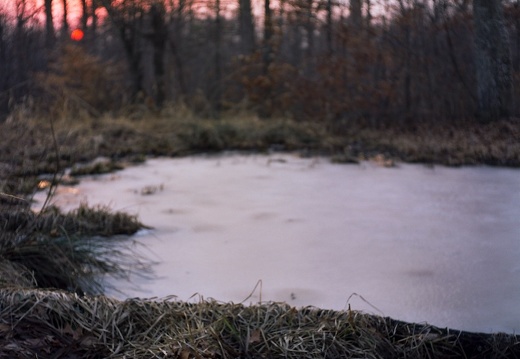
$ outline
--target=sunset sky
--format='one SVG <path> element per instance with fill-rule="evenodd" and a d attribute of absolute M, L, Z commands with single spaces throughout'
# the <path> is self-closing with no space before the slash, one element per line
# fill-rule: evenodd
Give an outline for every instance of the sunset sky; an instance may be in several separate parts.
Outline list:
<path fill-rule="evenodd" d="M 44 21 L 44 0 L 25 0 L 25 17 L 34 14 L 37 20 L 43 23 Z M 79 24 L 81 16 L 81 5 L 79 0 L 67 0 L 68 18 L 69 27 L 74 28 Z M 63 17 L 63 5 L 62 0 L 53 0 L 53 19 L 55 28 L 60 28 Z M 23 0 L 0 0 L 0 10 L 14 17 L 16 13 L 17 3 L 22 3 Z M 101 8 L 99 11 L 102 12 Z"/>
<path fill-rule="evenodd" d="M 67 0 L 68 16 L 69 23 L 72 27 L 77 24 L 78 24 L 81 16 L 81 5 L 80 0 Z M 26 5 L 26 13 L 33 13 L 37 10 L 40 15 L 41 20 L 43 20 L 43 8 L 44 0 L 25 0 Z M 63 7 L 62 0 L 53 0 L 53 9 L 55 25 L 57 28 L 62 21 Z M 22 3 L 24 0 L 0 0 L 0 9 L 6 9 L 9 14 L 16 14 L 16 3 Z M 260 16 L 263 11 L 264 0 L 252 0 L 253 10 L 255 16 Z M 224 12 L 236 7 L 238 0 L 221 0 L 221 5 Z M 199 9 L 208 7 L 205 4 L 215 2 L 210 0 L 195 0 L 194 3 L 195 3 L 194 7 Z M 276 0 L 271 0 L 271 8 L 276 8 L 278 1 Z M 340 4 L 346 4 L 347 0 L 339 0 Z M 376 7 L 379 1 L 371 1 Z M 102 11 L 100 8 L 98 11 Z"/>
<path fill-rule="evenodd" d="M 44 0 L 0 0 L 0 10 L 5 13 L 9 14 L 14 19 L 16 15 L 16 4 L 25 2 L 25 17 L 35 14 L 34 18 L 43 25 L 45 20 L 44 15 Z M 68 23 L 71 30 L 75 28 L 79 25 L 82 11 L 80 0 L 67 0 L 68 19 Z M 207 4 L 212 4 L 215 0 L 194 0 L 194 7 L 199 14 L 203 16 L 214 16 L 214 11 Z M 63 16 L 63 0 L 53 0 L 54 27 L 57 29 L 61 28 Z M 383 3 L 391 3 L 393 1 L 371 0 L 371 13 L 374 20 L 385 13 Z M 221 15 L 231 14 L 238 5 L 238 0 L 221 0 Z M 263 15 L 263 10 L 264 0 L 252 0 L 253 10 L 253 16 L 260 22 Z M 348 0 L 339 0 L 337 3 L 341 4 L 342 10 L 348 9 Z M 105 10 L 101 8 L 97 10 L 99 18 L 103 18 L 105 14 Z M 276 9 L 278 0 L 271 0 L 271 8 Z"/>

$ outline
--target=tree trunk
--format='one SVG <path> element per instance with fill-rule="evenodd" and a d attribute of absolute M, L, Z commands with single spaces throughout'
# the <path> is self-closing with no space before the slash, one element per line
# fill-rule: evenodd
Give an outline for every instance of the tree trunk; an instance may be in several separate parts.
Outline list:
<path fill-rule="evenodd" d="M 80 25 L 81 23 L 81 28 L 85 31 L 87 30 L 87 26 L 89 15 L 89 11 L 88 7 L 87 2 L 86 0 L 79 0 L 81 1 L 82 13 L 81 20 Z"/>
<path fill-rule="evenodd" d="M 89 32 L 89 39 L 93 45 L 94 47 L 96 44 L 96 36 L 98 24 L 98 18 L 96 12 L 96 11 L 99 6 L 97 0 L 92 0 L 91 6 L 91 10 L 90 15 L 91 13 L 92 19 L 91 28 Z"/>
<path fill-rule="evenodd" d="M 366 28 L 370 28 L 371 27 L 372 17 L 372 13 L 371 8 L 372 10 L 371 0 L 367 0 L 365 1 L 366 7 L 366 13 L 365 24 Z"/>
<path fill-rule="evenodd" d="M 512 112 L 513 96 L 512 65 L 508 34 L 505 24 L 501 0 L 474 0 L 473 8 L 475 35 L 475 59 L 477 86 L 478 116 L 481 121 L 490 121 L 509 116 Z"/>
<path fill-rule="evenodd" d="M 239 0 L 239 25 L 241 44 L 241 49 L 242 53 L 248 55 L 254 52 L 255 46 L 255 35 L 253 19 L 252 13 L 251 0 Z"/>
<path fill-rule="evenodd" d="M 138 101 L 140 96 L 147 96 L 143 84 L 144 73 L 141 65 L 142 59 L 142 45 L 141 41 L 142 35 L 142 28 L 143 9 L 139 6 L 130 6 L 125 9 L 117 9 L 113 7 L 110 0 L 100 0 L 100 5 L 105 8 L 113 24 L 119 33 L 129 65 L 133 83 L 132 97 L 134 101 Z"/>
<path fill-rule="evenodd" d="M 327 0 L 326 5 L 326 11 L 327 15 L 326 22 L 326 36 L 327 50 L 327 54 L 328 56 L 332 56 L 333 52 L 333 44 L 332 40 L 333 26 L 333 20 L 332 14 L 333 16 L 332 0 Z"/>
<path fill-rule="evenodd" d="M 350 17 L 349 15 L 350 24 L 356 29 L 360 29 L 362 26 L 362 0 L 350 0 Z"/>
<path fill-rule="evenodd" d="M 272 37 L 273 33 L 272 24 L 272 13 L 270 5 L 270 0 L 264 0 L 264 47 L 263 56 L 264 74 L 267 75 L 268 70 L 269 66 L 272 61 Z"/>
<path fill-rule="evenodd" d="M 152 31 L 150 38 L 153 44 L 154 52 L 153 56 L 154 60 L 155 93 L 155 102 L 158 108 L 161 109 L 165 101 L 165 86 L 166 88 L 164 58 L 165 48 L 167 37 L 167 30 L 165 22 L 165 10 L 163 5 L 159 3 L 151 5 L 150 12 Z"/>
<path fill-rule="evenodd" d="M 270 68 L 273 61 L 273 42 L 272 44 L 273 30 L 272 13 L 270 0 L 264 0 L 264 34 L 263 39 L 262 60 L 263 64 L 262 73 L 265 79 L 267 80 L 262 89 L 264 93 L 262 104 L 259 110 L 260 117 L 265 118 L 269 118 L 272 114 L 272 85 L 270 80 L 269 82 L 270 74 Z"/>
<path fill-rule="evenodd" d="M 218 118 L 220 117 L 222 98 L 222 88 L 221 59 L 221 39 L 222 35 L 221 14 L 220 16 L 221 7 L 220 0 L 216 0 L 215 35 L 215 79 L 214 94 L 215 98 L 214 100 L 215 104 L 214 105 L 215 117 Z"/>
<path fill-rule="evenodd" d="M 170 23 L 173 23 L 173 31 L 170 31 L 170 36 L 168 36 L 170 48 L 176 68 L 177 79 L 180 91 L 180 95 L 179 99 L 186 99 L 188 94 L 188 90 L 185 79 L 184 63 L 182 57 L 183 42 L 185 19 L 186 0 L 179 0 L 178 4 Z M 174 8 L 173 1 L 170 0 L 172 9 Z"/>
<path fill-rule="evenodd" d="M 313 14 L 314 8 L 313 4 L 314 0 L 307 0 L 305 5 L 306 5 L 305 13 L 306 11 L 306 17 L 304 21 L 305 25 L 306 36 L 307 42 L 307 61 L 310 65 L 313 61 L 314 47 L 314 27 Z"/>
<path fill-rule="evenodd" d="M 62 27 L 61 31 L 62 33 L 62 37 L 64 38 L 68 36 L 69 29 L 68 20 L 68 15 L 67 0 L 62 0 L 63 15 L 62 20 Z"/>
<path fill-rule="evenodd" d="M 55 38 L 53 19 L 52 8 L 52 0 L 45 0 L 44 5 L 45 15 L 46 27 L 45 25 L 46 31 L 45 43 L 47 48 L 51 48 L 53 46 Z"/>

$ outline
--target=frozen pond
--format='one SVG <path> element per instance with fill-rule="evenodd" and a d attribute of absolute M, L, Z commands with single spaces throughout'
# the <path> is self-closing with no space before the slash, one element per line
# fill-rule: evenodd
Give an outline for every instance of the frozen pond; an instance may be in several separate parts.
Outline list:
<path fill-rule="evenodd" d="M 108 204 L 114 209 L 138 214 L 141 220 L 155 229 L 138 236 L 160 263 L 156 268 L 157 279 L 119 286 L 130 297 L 161 297 L 174 294 L 181 300 L 196 300 L 201 297 L 233 302 L 284 301 L 295 306 L 311 305 L 340 310 L 348 307 L 407 321 L 422 322 L 464 330 L 490 332 L 494 331 L 517 332 L 520 328 L 520 170 L 483 167 L 448 168 L 401 164 L 398 168 L 383 168 L 371 163 L 356 165 L 336 165 L 323 158 L 304 159 L 289 155 L 235 155 L 217 156 L 199 156 L 176 159 L 152 159 L 141 165 L 113 174 L 86 178 L 73 190 L 61 186 L 55 203 L 67 209 L 76 207 L 80 201 Z M 263 285 L 247 298 L 260 279 Z"/>

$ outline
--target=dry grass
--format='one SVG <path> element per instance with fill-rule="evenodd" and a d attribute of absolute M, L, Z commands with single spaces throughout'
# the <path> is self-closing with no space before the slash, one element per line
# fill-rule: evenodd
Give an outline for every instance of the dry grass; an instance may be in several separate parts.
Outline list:
<path fill-rule="evenodd" d="M 78 209 L 63 215 L 59 210 L 52 208 L 40 214 L 36 214 L 26 209 L 0 210 L 0 272 L 2 276 L 1 285 L 37 286 L 41 288 L 59 288 L 81 293 L 100 293 L 104 292 L 103 276 L 108 275 L 120 278 L 127 278 L 130 273 L 147 274 L 151 263 L 147 262 L 132 245 L 132 241 L 125 237 L 113 237 L 119 234 L 132 234 L 144 227 L 135 217 L 119 212 L 112 213 L 106 208 L 101 207 L 91 208 L 82 204 Z"/>
<path fill-rule="evenodd" d="M 152 117 L 124 118 L 115 118 L 109 117 L 53 120 L 56 141 L 60 152 L 56 153 L 49 120 L 45 119 L 26 117 L 0 124 L 0 132 L 5 136 L 0 146 L 0 193 L 13 194 L 28 194 L 34 191 L 38 183 L 37 177 L 42 174 L 54 173 L 58 167 L 62 173 L 65 168 L 74 166 L 70 174 L 79 176 L 86 174 L 107 172 L 122 168 L 122 162 L 141 162 L 145 156 L 175 156 L 201 152 L 211 152 L 229 149 L 252 151 L 265 151 L 274 146 L 280 149 L 307 149 L 318 150 L 322 147 L 321 140 L 325 135 L 318 125 L 300 124 L 285 120 L 260 121 L 255 116 L 233 117 L 221 120 L 202 119 L 194 118 L 188 113 L 182 113 Z M 100 156 L 107 157 L 107 161 L 91 162 Z M 76 165 L 79 163 L 90 163 L 90 165 Z"/>
<path fill-rule="evenodd" d="M 6 287 L 11 286 L 23 288 L 36 288 L 37 286 L 36 280 L 33 275 L 31 271 L 28 270 L 28 268 L 8 260 L 2 259 L 0 262 L 0 287 Z"/>
<path fill-rule="evenodd" d="M 499 121 L 486 124 L 470 123 L 438 124 L 428 124 L 416 125 L 408 128 L 390 127 L 376 129 L 370 128 L 357 128 L 349 129 L 345 135 L 348 138 L 358 138 L 347 147 L 358 156 L 365 157 L 381 154 L 399 161 L 418 163 L 440 164 L 449 166 L 476 165 L 510 166 L 515 167 L 520 166 L 520 121 L 516 119 Z"/>
<path fill-rule="evenodd" d="M 33 233 L 49 236 L 55 236 L 71 234 L 87 236 L 105 236 L 105 237 L 123 234 L 130 235 L 145 227 L 142 223 L 140 223 L 135 215 L 130 215 L 123 212 L 112 212 L 109 207 L 100 206 L 90 207 L 86 204 L 81 204 L 77 209 L 67 213 L 63 213 L 57 208 L 53 207 L 49 208 L 38 214 L 25 209 L 11 210 L 0 210 L 0 227 L 4 232 Z"/>
<path fill-rule="evenodd" d="M 520 355 L 519 337 L 513 335 L 497 334 L 476 334 L 437 328 L 427 325 L 414 325 L 350 310 L 342 312 L 312 308 L 295 309 L 283 303 L 266 303 L 261 305 L 245 306 L 238 304 L 204 301 L 194 304 L 165 299 L 161 300 L 130 299 L 119 301 L 101 296 L 78 296 L 67 292 L 5 288 L 0 291 L 0 356 L 24 358 L 78 357 L 89 358 L 338 358 L 512 358 Z"/>
<path fill-rule="evenodd" d="M 57 156 L 48 120 L 26 117 L 0 124 L 0 131 L 5 138 L 0 145 L 0 193 L 15 195 L 33 193 L 38 183 L 37 176 L 74 166 L 72 174 L 79 175 L 112 171 L 122 168 L 125 162 L 140 162 L 147 156 L 177 156 L 195 153 L 228 150 L 254 151 L 281 150 L 298 150 L 308 155 L 316 154 L 331 155 L 337 162 L 353 162 L 378 156 L 394 161 L 433 163 L 453 166 L 482 164 L 508 166 L 520 166 L 520 120 L 514 119 L 487 124 L 425 124 L 408 127 L 397 125 L 377 128 L 357 123 L 346 124 L 341 128 L 328 129 L 325 124 L 298 122 L 282 119 L 261 120 L 254 116 L 245 114 L 231 115 L 220 120 L 197 118 L 187 110 L 181 108 L 177 111 L 166 111 L 161 115 L 148 114 L 135 117 L 65 118 L 53 121 L 59 152 Z M 105 161 L 91 162 L 100 156 L 106 157 Z M 12 201 L 0 196 L 0 202 Z M 76 164 L 90 162 L 90 166 Z"/>

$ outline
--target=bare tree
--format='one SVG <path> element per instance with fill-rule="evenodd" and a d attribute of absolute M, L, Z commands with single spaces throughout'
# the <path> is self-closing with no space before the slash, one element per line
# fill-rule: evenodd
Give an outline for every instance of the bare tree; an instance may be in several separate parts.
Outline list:
<path fill-rule="evenodd" d="M 14 13 L 5 12 L 0 8 L 0 112 L 5 111 L 4 115 L 10 110 L 12 110 L 15 104 L 27 99 L 31 86 L 34 72 L 45 67 L 46 62 L 43 43 L 46 39 L 40 35 L 44 33 L 45 28 L 41 31 L 35 31 L 27 24 L 36 24 L 38 16 L 41 14 L 41 7 L 37 5 L 34 0 L 16 0 L 14 3 Z M 14 14 L 14 21 L 9 20 Z"/>
<path fill-rule="evenodd" d="M 67 0 L 62 0 L 62 7 L 63 13 L 62 22 L 62 26 L 61 30 L 63 38 L 64 37 L 66 37 L 69 31 L 68 16 L 68 5 Z"/>
<path fill-rule="evenodd" d="M 95 44 L 98 22 L 98 17 L 96 13 L 96 11 L 100 5 L 99 6 L 98 0 L 92 0 L 91 5 L 91 15 L 92 19 L 91 28 L 89 32 L 90 40 L 91 40 L 93 44 Z"/>
<path fill-rule="evenodd" d="M 144 10 L 141 3 L 137 1 L 130 1 L 118 4 L 117 2 L 113 4 L 111 0 L 100 0 L 101 4 L 106 10 L 114 26 L 117 31 L 122 42 L 129 65 L 130 71 L 130 76 L 132 76 L 133 88 L 132 98 L 137 100 L 137 96 L 145 92 L 143 81 L 144 75 L 142 66 L 142 26 Z"/>
<path fill-rule="evenodd" d="M 170 33 L 168 37 L 168 41 L 176 69 L 175 73 L 178 83 L 181 97 L 185 98 L 188 92 L 184 72 L 184 63 L 181 56 L 183 35 L 185 20 L 186 0 L 179 0 L 176 9 L 172 0 L 170 0 L 170 6 L 172 10 L 170 13 Z"/>
<path fill-rule="evenodd" d="M 49 48 L 53 46 L 55 38 L 53 19 L 52 6 L 52 0 L 45 0 L 44 5 L 45 14 L 46 42 L 46 47 Z"/>
<path fill-rule="evenodd" d="M 368 29 L 371 25 L 372 19 L 372 5 L 371 0 L 367 0 L 365 1 L 366 7 L 366 13 L 365 24 Z"/>
<path fill-rule="evenodd" d="M 80 25 L 81 23 L 81 27 L 84 31 L 87 30 L 87 26 L 89 15 L 89 11 L 88 7 L 87 0 L 80 0 L 81 4 L 82 11 L 81 20 Z"/>
<path fill-rule="evenodd" d="M 254 51 L 255 47 L 255 33 L 252 13 L 251 0 L 239 0 L 239 25 L 241 45 L 241 50 L 243 54 L 250 54 Z"/>
<path fill-rule="evenodd" d="M 215 65 L 215 104 L 214 106 L 216 117 L 219 118 L 221 109 L 222 95 L 222 89 L 221 56 L 221 49 L 222 25 L 222 21 L 220 13 L 221 11 L 221 4 L 220 0 L 216 0 L 215 5 Z"/>
<path fill-rule="evenodd" d="M 350 13 L 349 20 L 352 26 L 356 29 L 360 29 L 362 26 L 362 0 L 350 0 Z"/>
<path fill-rule="evenodd" d="M 314 0 L 305 0 L 305 2 L 303 5 L 305 9 L 305 19 L 304 21 L 306 34 L 307 46 L 307 58 L 309 63 L 311 63 L 314 53 L 314 32 L 315 28 L 314 19 Z"/>
<path fill-rule="evenodd" d="M 268 74 L 267 73 L 269 66 L 272 61 L 272 40 L 273 32 L 272 13 L 270 0 L 264 0 L 264 31 L 263 42 L 264 40 L 263 56 L 264 74 Z"/>
<path fill-rule="evenodd" d="M 8 112 L 9 108 L 9 99 L 5 94 L 9 84 L 8 79 L 9 68 L 7 60 L 7 42 L 5 38 L 5 34 L 7 29 L 7 20 L 5 14 L 0 14 L 0 122 Z"/>
<path fill-rule="evenodd" d="M 165 8 L 163 2 L 156 2 L 152 4 L 149 12 L 152 32 L 146 35 L 153 45 L 153 64 L 155 80 L 154 90 L 155 94 L 155 104 L 159 109 L 163 106 L 165 99 L 165 71 L 164 60 L 166 43 L 168 34 L 167 31 L 167 27 L 165 21 Z"/>
<path fill-rule="evenodd" d="M 326 35 L 327 51 L 327 55 L 330 56 L 333 54 L 332 34 L 333 32 L 333 9 L 332 0 L 327 0 L 326 3 Z"/>
<path fill-rule="evenodd" d="M 475 35 L 475 58 L 477 85 L 477 92 L 479 117 L 484 121 L 492 120 L 511 115 L 513 96 L 512 65 L 508 34 L 505 25 L 501 0 L 474 0 L 473 8 Z"/>

